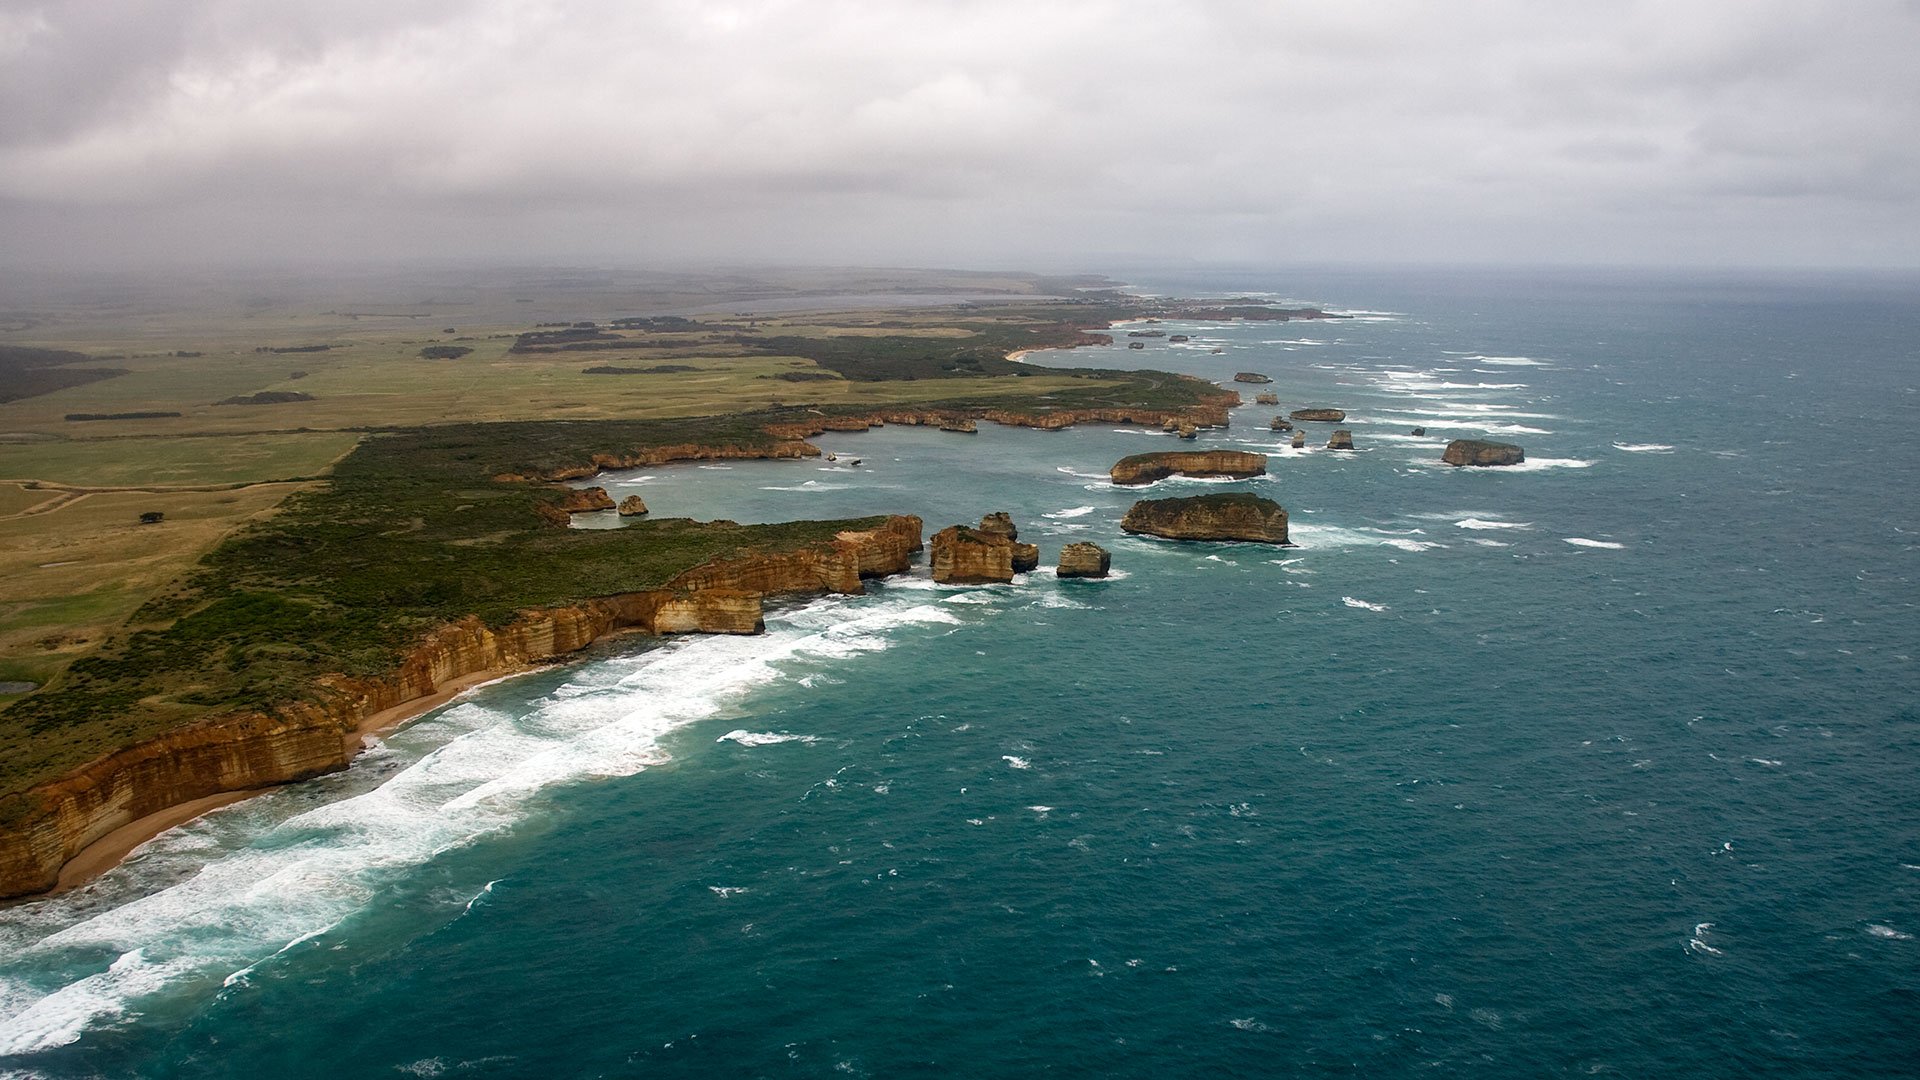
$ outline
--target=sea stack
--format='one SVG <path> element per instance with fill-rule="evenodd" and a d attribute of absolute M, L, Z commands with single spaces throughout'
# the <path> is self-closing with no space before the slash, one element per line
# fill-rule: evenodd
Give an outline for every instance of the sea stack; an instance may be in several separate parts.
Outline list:
<path fill-rule="evenodd" d="M 1301 449 L 1305 447 L 1305 435 L 1304 431 L 1295 430 L 1293 434 L 1290 446 L 1294 449 Z"/>
<path fill-rule="evenodd" d="M 1056 573 L 1058 578 L 1106 578 L 1110 572 L 1111 556 L 1107 550 L 1091 542 L 1077 542 L 1065 545 L 1062 549 Z"/>
<path fill-rule="evenodd" d="M 1338 429 L 1333 432 L 1325 448 L 1329 450 L 1351 451 L 1355 449 L 1353 442 L 1351 431 L 1347 429 Z"/>
<path fill-rule="evenodd" d="M 1178 540 L 1219 541 L 1243 541 L 1288 545 L 1287 516 L 1284 508 L 1272 500 L 1246 493 L 1225 493 L 1191 497 L 1139 501 L 1126 513 L 1121 526 L 1124 531 Z"/>
<path fill-rule="evenodd" d="M 1442 462 L 1454 466 L 1472 466 L 1485 467 L 1514 465 L 1524 461 L 1524 450 L 1518 445 L 1460 438 L 1449 443 L 1442 455 Z"/>
<path fill-rule="evenodd" d="M 944 584 L 1008 583 L 1014 575 L 1014 543 L 1003 536 L 955 524 L 938 532 L 931 539 L 931 565 L 933 581 Z"/>
<path fill-rule="evenodd" d="M 1289 415 L 1293 421 L 1330 422 L 1337 423 L 1345 420 L 1346 415 L 1343 410 L 1331 408 L 1305 408 L 1292 411 Z"/>
<path fill-rule="evenodd" d="M 1239 451 L 1197 451 L 1136 454 L 1122 459 L 1110 469 L 1111 483 L 1127 486 L 1148 484 L 1170 476 L 1247 478 L 1266 474 L 1268 465 L 1266 455 Z"/>
<path fill-rule="evenodd" d="M 1256 384 L 1264 384 L 1272 382 L 1271 378 L 1263 374 L 1255 372 L 1238 372 L 1233 377 L 1233 381 L 1241 383 Z"/>
<path fill-rule="evenodd" d="M 624 517 L 641 516 L 650 513 L 642 498 L 636 494 L 628 496 L 619 503 L 617 510 L 619 516 Z"/>
<path fill-rule="evenodd" d="M 1293 430 L 1293 424 L 1283 417 L 1275 416 L 1270 423 L 1270 430 L 1277 432 L 1285 432 Z"/>
<path fill-rule="evenodd" d="M 1266 406 L 1277 406 L 1279 402 L 1278 394 L 1271 392 L 1261 392 L 1255 396 L 1255 404 Z"/>
<path fill-rule="evenodd" d="M 1419 437 L 1424 437 L 1427 433 L 1427 429 L 1424 427 L 1414 427 L 1410 433 L 1412 436 Z"/>
<path fill-rule="evenodd" d="M 1003 536 L 1011 541 L 1017 540 L 1018 536 L 1017 526 L 1012 522 L 1009 512 L 1001 511 L 987 514 L 981 520 L 978 531 L 991 534 Z"/>

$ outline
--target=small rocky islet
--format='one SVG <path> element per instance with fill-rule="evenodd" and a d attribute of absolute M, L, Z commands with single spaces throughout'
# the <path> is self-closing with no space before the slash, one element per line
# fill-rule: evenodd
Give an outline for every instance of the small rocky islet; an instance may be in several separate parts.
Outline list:
<path fill-rule="evenodd" d="M 1176 540 L 1211 541 L 1238 541 L 1289 545 L 1286 510 L 1274 500 L 1248 493 L 1233 492 L 1178 498 L 1140 500 L 1129 509 L 1121 524 L 1122 531 Z"/>

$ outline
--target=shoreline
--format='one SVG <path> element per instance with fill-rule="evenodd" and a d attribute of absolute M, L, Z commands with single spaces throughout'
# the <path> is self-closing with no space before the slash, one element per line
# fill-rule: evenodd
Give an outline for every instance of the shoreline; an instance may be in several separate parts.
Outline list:
<path fill-rule="evenodd" d="M 126 860 L 143 845 L 174 828 L 192 822 L 210 812 L 289 785 L 273 784 L 264 786 L 214 794 L 156 811 L 119 827 L 80 850 L 62 866 L 56 885 L 45 893 L 18 898 L 13 904 L 58 896 L 87 885 Z M 365 738 L 387 734 L 475 688 L 541 670 L 552 665 L 541 664 L 520 668 L 490 670 L 457 677 L 435 691 L 368 716 L 342 737 L 349 757 L 346 769 L 364 749 Z"/>

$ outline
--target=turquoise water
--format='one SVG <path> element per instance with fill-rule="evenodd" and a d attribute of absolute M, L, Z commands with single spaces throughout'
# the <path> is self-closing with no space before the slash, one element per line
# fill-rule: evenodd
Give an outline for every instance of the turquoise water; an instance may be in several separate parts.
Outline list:
<path fill-rule="evenodd" d="M 1284 404 L 1346 407 L 1359 453 L 1291 452 L 1263 429 L 1275 409 L 1249 406 L 1198 444 L 1272 452 L 1270 477 L 1222 485 L 1166 480 L 1151 495 L 1253 489 L 1289 507 L 1297 548 L 1176 544 L 1124 537 L 1117 520 L 1135 497 L 1102 479 L 1118 456 L 1176 445 L 1156 432 L 1094 427 L 1052 433 L 987 426 L 976 437 L 897 427 L 816 440 L 861 467 L 814 461 L 671 467 L 601 478 L 616 497 L 639 491 L 656 514 L 760 520 L 913 511 L 934 527 L 1008 509 L 1050 566 L 1062 542 L 1090 538 L 1114 550 L 1115 580 L 940 589 L 920 576 L 773 612 L 764 638 L 615 643 L 582 662 L 487 687 L 392 736 L 348 772 L 234 806 L 160 839 L 88 891 L 0 913 L 0 1063 L 27 1076 L 1394 1075 L 1909 1076 L 1920 1057 L 1920 679 L 1916 679 L 1920 307 L 1912 280 L 1247 274 L 1143 281 L 1181 293 L 1259 290 L 1363 314 L 1339 323 L 1165 325 L 1195 342 L 1035 356 L 1047 363 L 1270 374 Z M 1522 443 L 1530 464 L 1517 470 L 1454 470 L 1436 464 L 1445 440 L 1478 434 Z"/>

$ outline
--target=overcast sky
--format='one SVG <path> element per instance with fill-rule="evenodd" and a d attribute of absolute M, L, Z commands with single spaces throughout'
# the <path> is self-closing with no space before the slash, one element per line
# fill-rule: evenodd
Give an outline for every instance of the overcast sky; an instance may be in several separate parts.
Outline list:
<path fill-rule="evenodd" d="M 876 2 L 679 0 L 90 0 L 67 3 L 0 0 L 0 260 L 7 263 L 473 257 L 516 261 L 720 262 L 734 260 L 1099 269 L 1117 258 L 1247 262 L 1412 261 L 1882 266 L 1920 266 L 1920 0 L 1743 0 L 1238 3 L 1018 0 Z"/>

